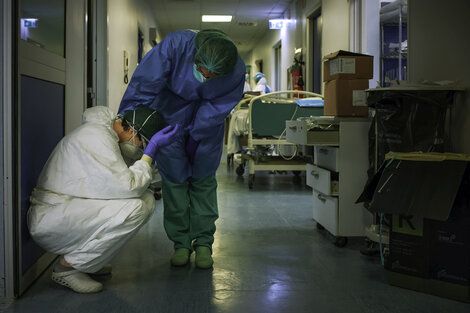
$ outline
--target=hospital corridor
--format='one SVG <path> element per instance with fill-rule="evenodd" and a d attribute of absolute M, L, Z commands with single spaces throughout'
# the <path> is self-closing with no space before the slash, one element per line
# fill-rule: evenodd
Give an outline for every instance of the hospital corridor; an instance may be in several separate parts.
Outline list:
<path fill-rule="evenodd" d="M 220 216 L 215 237 L 214 254 L 214 268 L 209 270 L 196 269 L 193 260 L 189 265 L 179 268 L 171 267 L 168 260 L 172 250 L 162 226 L 162 202 L 157 200 L 157 209 L 149 222 L 126 245 L 114 261 L 112 275 L 101 279 L 105 284 L 105 291 L 91 295 L 83 295 L 70 292 L 51 281 L 47 272 L 17 301 L 4 312 L 158 312 L 172 313 L 196 312 L 393 312 L 467 312 L 469 305 L 454 301 L 391 286 L 386 283 L 386 273 L 381 266 L 379 259 L 361 256 L 358 250 L 363 241 L 357 240 L 340 249 L 333 245 L 331 235 L 316 229 L 314 220 L 304 218 L 310 214 L 311 190 L 301 185 L 294 185 L 290 176 L 283 174 L 267 174 L 257 178 L 260 187 L 254 192 L 246 193 L 246 183 L 222 162 L 217 172 Z"/>
<path fill-rule="evenodd" d="M 3 173 L 0 185 L 0 313 L 269 313 L 470 313 L 470 105 L 470 42 L 465 30 L 470 29 L 470 1 L 464 0 L 41 0 L 0 0 L 0 161 Z"/>

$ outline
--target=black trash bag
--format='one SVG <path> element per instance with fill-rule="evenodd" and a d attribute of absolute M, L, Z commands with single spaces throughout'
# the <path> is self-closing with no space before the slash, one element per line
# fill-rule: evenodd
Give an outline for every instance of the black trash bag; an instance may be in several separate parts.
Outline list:
<path fill-rule="evenodd" d="M 369 134 L 369 153 L 371 164 L 375 164 L 375 152 L 377 149 L 377 169 L 381 165 L 386 155 L 389 151 L 400 152 L 413 152 L 417 151 L 430 152 L 444 152 L 445 148 L 445 129 L 446 113 L 448 106 L 452 104 L 453 91 L 420 90 L 412 91 L 384 90 L 370 93 L 367 100 L 369 106 L 375 108 L 376 112 Z M 377 124 L 377 135 L 375 128 Z"/>

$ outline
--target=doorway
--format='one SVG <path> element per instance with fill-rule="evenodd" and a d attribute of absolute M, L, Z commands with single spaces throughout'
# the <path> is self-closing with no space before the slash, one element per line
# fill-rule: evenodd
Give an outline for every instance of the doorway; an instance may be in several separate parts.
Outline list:
<path fill-rule="evenodd" d="M 16 297 L 21 295 L 44 270 L 52 263 L 56 256 L 41 249 L 30 236 L 27 224 L 27 214 L 30 205 L 29 200 L 32 191 L 36 186 L 39 175 L 50 154 L 62 137 L 81 123 L 81 118 L 86 102 L 86 54 L 86 0 L 23 0 L 19 1 L 3 1 L 3 7 L 9 10 L 2 15 L 3 37 L 10 37 L 9 50 L 4 47 L 3 53 L 8 51 L 11 55 L 7 57 L 9 68 L 3 67 L 3 85 L 10 84 L 3 91 L 3 112 L 4 116 L 3 139 L 3 165 L 8 169 L 4 174 L 4 200 L 5 236 L 4 240 L 5 254 L 5 293 L 7 297 Z M 4 98 L 6 89 L 10 93 L 8 99 Z"/>
<path fill-rule="evenodd" d="M 282 79 L 281 72 L 281 62 L 282 58 L 281 53 L 281 47 L 282 49 L 281 41 L 279 41 L 279 42 L 275 44 L 273 48 L 274 52 L 274 85 L 275 91 L 277 91 L 281 90 L 281 77 Z"/>
<path fill-rule="evenodd" d="M 107 0 L 87 0 L 87 13 L 88 17 L 87 30 L 87 80 L 86 84 L 87 88 L 87 108 L 99 105 L 107 106 L 107 62 L 108 56 L 107 51 L 108 47 L 107 34 Z"/>
<path fill-rule="evenodd" d="M 321 7 L 308 17 L 309 23 L 309 31 L 310 35 L 309 42 L 309 49 L 312 53 L 309 53 L 310 75 L 310 87 L 313 92 L 320 94 L 322 93 L 322 22 Z"/>
<path fill-rule="evenodd" d="M 17 175 L 17 197 L 13 200 L 16 205 L 19 249 L 17 253 L 18 288 L 16 292 L 20 295 L 52 261 L 55 256 L 42 250 L 32 239 L 27 228 L 27 212 L 30 206 L 29 197 L 35 186 L 41 170 L 55 146 L 65 134 L 65 100 L 66 70 L 65 27 L 66 0 L 21 0 L 18 5 L 18 59 L 16 81 L 18 87 L 15 97 L 17 99 L 16 124 L 17 141 L 15 167 Z"/>

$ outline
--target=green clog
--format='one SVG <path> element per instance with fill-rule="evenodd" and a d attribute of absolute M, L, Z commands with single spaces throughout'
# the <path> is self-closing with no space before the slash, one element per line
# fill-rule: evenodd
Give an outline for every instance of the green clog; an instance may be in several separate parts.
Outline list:
<path fill-rule="evenodd" d="M 190 250 L 186 248 L 179 248 L 177 249 L 176 249 L 171 259 L 171 264 L 174 266 L 182 266 L 186 265 L 189 261 L 190 254 Z"/>
<path fill-rule="evenodd" d="M 203 269 L 207 269 L 212 267 L 214 262 L 211 255 L 212 253 L 210 248 L 206 246 L 199 246 L 194 250 L 196 250 L 196 254 L 195 261 L 197 267 Z"/>

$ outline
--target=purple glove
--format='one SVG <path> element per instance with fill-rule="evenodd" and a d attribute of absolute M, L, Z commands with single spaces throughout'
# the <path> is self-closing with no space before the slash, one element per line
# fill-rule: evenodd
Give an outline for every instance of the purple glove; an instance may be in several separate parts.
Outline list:
<path fill-rule="evenodd" d="M 193 164 L 194 162 L 195 153 L 198 147 L 199 143 L 200 142 L 195 140 L 190 136 L 192 135 L 188 135 L 188 137 L 186 141 L 185 150 L 190 164 Z"/>
<path fill-rule="evenodd" d="M 178 123 L 174 126 L 170 125 L 164 128 L 152 136 L 144 151 L 144 154 L 154 159 L 156 153 L 158 149 L 167 145 L 171 143 L 178 133 L 179 127 Z"/>

